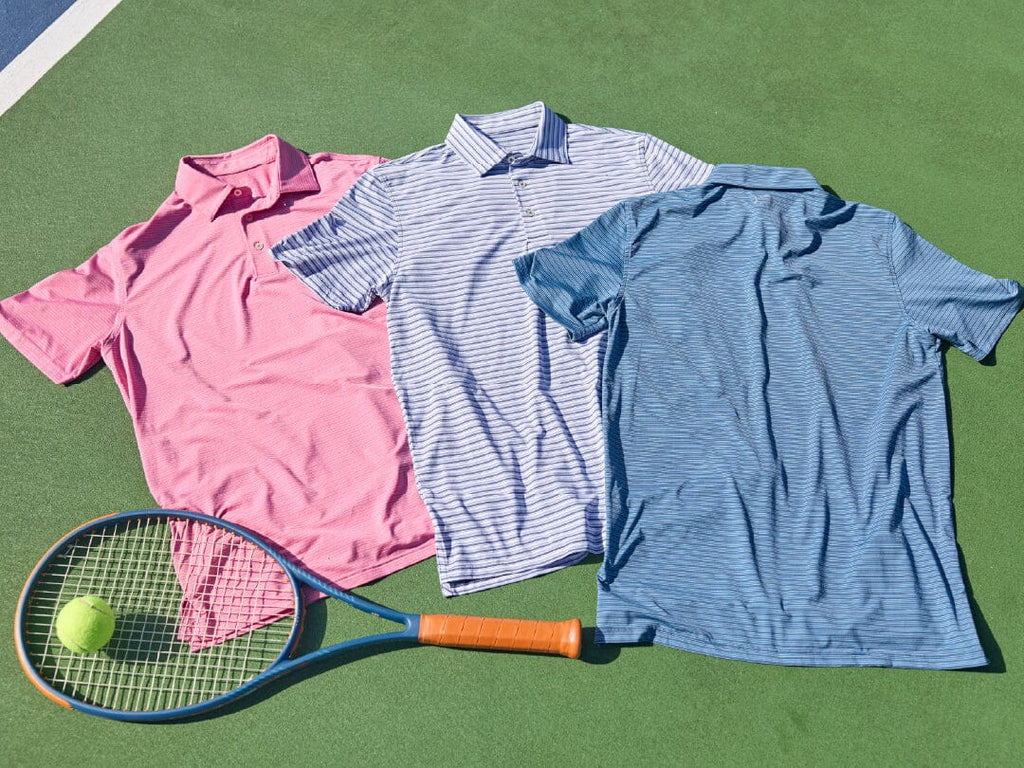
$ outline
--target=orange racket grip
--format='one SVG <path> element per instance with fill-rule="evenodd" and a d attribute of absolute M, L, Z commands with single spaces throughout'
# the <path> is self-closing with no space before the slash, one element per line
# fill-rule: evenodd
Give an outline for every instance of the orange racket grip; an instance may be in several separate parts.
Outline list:
<path fill-rule="evenodd" d="M 421 615 L 418 638 L 420 643 L 449 647 L 487 650 L 520 651 L 560 655 L 576 659 L 581 655 L 582 630 L 579 619 L 572 619 L 560 622 L 476 617 L 440 614 L 436 615 Z"/>

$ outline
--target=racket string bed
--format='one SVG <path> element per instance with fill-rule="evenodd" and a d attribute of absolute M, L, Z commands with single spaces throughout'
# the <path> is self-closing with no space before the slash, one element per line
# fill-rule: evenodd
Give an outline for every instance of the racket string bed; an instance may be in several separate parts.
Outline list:
<path fill-rule="evenodd" d="M 219 628 L 218 633 L 234 639 L 232 646 L 220 645 L 210 648 L 211 661 L 207 666 L 205 678 L 196 678 L 196 694 L 201 698 L 208 698 L 215 694 L 219 686 L 227 683 L 233 688 L 250 680 L 266 667 L 260 647 L 254 647 L 254 642 L 259 643 L 260 633 L 246 631 L 255 620 L 267 610 L 264 599 L 253 601 L 254 596 L 263 595 L 260 577 L 252 578 L 255 571 L 265 575 L 268 560 L 259 549 L 246 545 L 242 550 L 232 547 L 225 551 L 215 551 L 219 543 L 215 541 L 203 540 L 200 546 L 207 550 L 200 554 L 200 560 L 211 564 L 211 569 L 217 576 L 215 598 Z M 225 647 L 233 649 L 231 654 L 224 653 Z M 237 670 L 232 671 L 232 662 L 236 662 Z"/>
<path fill-rule="evenodd" d="M 161 660 L 164 644 L 168 642 L 166 626 L 157 619 L 148 617 L 166 616 L 169 608 L 167 597 L 167 586 L 161 566 L 163 554 L 169 542 L 163 535 L 163 527 L 150 526 L 147 521 L 139 520 L 131 531 L 131 538 L 122 539 L 136 559 L 129 574 L 120 574 L 129 580 L 123 586 L 125 593 L 139 602 L 128 606 L 130 623 L 126 628 L 126 636 L 135 638 L 140 650 L 151 654 L 156 649 L 157 660 Z M 124 709 L 151 709 L 163 686 L 145 686 L 145 675 L 131 674 L 131 684 L 124 689 L 125 699 L 119 702 L 106 702 L 106 706 L 118 706 Z M 138 606 L 145 606 L 146 613 L 137 614 Z M 136 671 L 129 668 L 124 670 L 132 674 Z"/>
<path fill-rule="evenodd" d="M 173 607 L 167 600 L 161 567 L 162 552 L 166 542 L 159 527 L 149 528 L 142 519 L 125 528 L 111 543 L 118 546 L 108 560 L 127 564 L 116 576 L 123 600 L 118 610 L 123 619 L 119 626 L 123 628 L 115 648 L 115 654 L 125 655 L 130 659 L 160 662 L 163 658 L 162 649 L 166 647 L 166 626 L 158 617 L 166 616 Z M 146 709 L 165 685 L 148 685 L 147 675 L 129 665 L 120 665 L 116 671 L 119 683 L 108 688 L 112 697 L 101 700 L 103 706 L 127 709 Z M 124 641 L 130 637 L 134 645 L 130 649 Z M 155 668 L 151 671 L 160 678 Z"/>
<path fill-rule="evenodd" d="M 25 642 L 31 662 L 47 683 L 66 695 L 103 709 L 143 712 L 184 708 L 231 691 L 258 675 L 280 656 L 291 634 L 293 621 L 284 620 L 246 632 L 260 621 L 258 589 L 275 566 L 280 576 L 284 570 L 258 547 L 231 532 L 217 531 L 222 544 L 226 533 L 229 556 L 202 550 L 183 553 L 211 566 L 205 575 L 216 588 L 219 627 L 233 638 L 207 645 L 193 653 L 179 635 L 185 596 L 172 556 L 172 531 L 167 518 L 136 518 L 91 531 L 70 543 L 38 577 L 25 611 Z M 115 634 L 106 648 L 94 654 L 75 654 L 63 646 L 52 631 L 53 621 L 59 608 L 76 597 L 88 594 L 102 595 L 114 608 L 118 620 Z M 272 613 L 287 620 L 294 609 L 294 599 L 282 601 L 279 593 Z"/>
<path fill-rule="evenodd" d="M 102 537 L 93 532 L 82 542 L 78 542 L 61 562 L 59 572 L 63 578 L 56 583 L 56 589 L 46 589 L 46 594 L 56 593 L 57 597 L 51 601 L 47 601 L 49 609 L 55 614 L 64 603 L 80 595 L 90 594 L 90 588 L 97 580 L 96 575 L 86 568 L 81 567 L 81 555 L 90 547 L 102 541 Z M 70 686 L 80 679 L 91 685 L 97 675 L 94 660 L 77 655 L 68 650 L 53 634 L 53 623 L 47 619 L 46 647 L 55 671 L 63 670 L 62 685 Z M 77 570 L 73 568 L 76 564 L 80 564 Z"/>

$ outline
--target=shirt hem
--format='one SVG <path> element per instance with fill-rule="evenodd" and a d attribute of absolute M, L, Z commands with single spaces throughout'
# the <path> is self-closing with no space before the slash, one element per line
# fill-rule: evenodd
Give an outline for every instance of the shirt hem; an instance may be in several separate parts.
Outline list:
<path fill-rule="evenodd" d="M 652 643 L 709 656 L 732 660 L 775 665 L 812 667 L 837 666 L 885 667 L 934 670 L 975 668 L 986 666 L 990 663 L 982 650 L 947 654 L 941 660 L 917 649 L 911 651 L 875 649 L 853 650 L 842 649 L 809 651 L 802 650 L 786 651 L 767 651 L 746 647 L 721 646 L 699 640 L 688 634 L 678 632 L 658 624 L 651 630 L 619 625 L 603 625 L 599 623 L 594 636 L 597 644 Z"/>
<path fill-rule="evenodd" d="M 435 556 L 436 550 L 432 536 L 427 542 L 414 549 L 404 551 L 400 554 L 389 560 L 351 574 L 347 574 L 345 578 L 336 581 L 344 590 L 364 585 L 385 577 L 405 568 Z"/>
<path fill-rule="evenodd" d="M 597 554 L 585 544 L 581 547 L 573 547 L 567 550 L 561 556 L 557 554 L 550 560 L 543 564 L 513 571 L 504 571 L 497 573 L 463 577 L 454 577 L 449 574 L 442 576 L 441 584 L 443 597 L 454 597 L 481 591 L 525 580 L 557 571 L 576 564 L 591 554 Z"/>
<path fill-rule="evenodd" d="M 20 352 L 25 358 L 52 381 L 57 384 L 63 384 L 70 380 L 69 376 L 44 352 L 5 317 L 0 314 L 0 332 L 16 350 Z"/>
<path fill-rule="evenodd" d="M 1019 292 L 1016 303 L 1009 306 L 998 317 L 982 344 L 967 351 L 969 355 L 979 362 L 989 356 L 1018 313 L 1024 306 L 1024 292 Z M 1020 285 L 1017 290 L 1020 291 Z"/>

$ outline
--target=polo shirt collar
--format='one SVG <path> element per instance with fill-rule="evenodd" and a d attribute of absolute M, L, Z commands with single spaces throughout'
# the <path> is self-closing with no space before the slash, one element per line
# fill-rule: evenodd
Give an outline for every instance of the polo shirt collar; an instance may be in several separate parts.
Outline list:
<path fill-rule="evenodd" d="M 239 173 L 251 168 L 270 163 L 276 168 L 264 203 L 266 207 L 274 204 L 282 193 L 319 192 L 320 187 L 306 154 L 274 135 L 269 135 L 245 147 L 224 154 L 199 156 L 186 156 L 180 161 L 175 184 L 175 191 L 196 210 L 212 221 L 235 186 L 223 180 L 220 176 Z"/>
<path fill-rule="evenodd" d="M 446 146 L 455 153 L 482 176 L 504 161 L 509 156 L 509 150 L 499 144 L 502 134 L 528 127 L 535 127 L 533 144 L 523 156 L 541 159 L 549 162 L 565 164 L 569 163 L 568 146 L 568 131 L 565 121 L 542 102 L 538 101 L 517 109 L 486 115 L 456 115 L 445 141 Z"/>
<path fill-rule="evenodd" d="M 855 215 L 857 204 L 848 202 L 831 195 L 803 195 L 799 204 L 763 208 L 760 215 L 771 224 L 777 236 L 777 251 L 784 260 L 812 253 L 820 246 L 823 232 L 847 222 Z M 703 199 L 709 203 L 718 198 L 724 191 L 723 187 L 736 187 L 766 191 L 796 191 L 823 190 L 807 169 L 726 164 L 716 166 L 702 188 Z"/>
<path fill-rule="evenodd" d="M 716 165 L 705 183 L 710 184 L 769 190 L 800 190 L 819 189 L 820 185 L 808 170 L 801 168 L 777 167 L 733 164 Z"/>

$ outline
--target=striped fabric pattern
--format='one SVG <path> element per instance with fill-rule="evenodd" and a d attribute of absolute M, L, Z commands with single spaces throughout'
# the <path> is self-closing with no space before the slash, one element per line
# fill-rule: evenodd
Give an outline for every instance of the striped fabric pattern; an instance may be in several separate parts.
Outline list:
<path fill-rule="evenodd" d="M 506 584 L 564 567 L 603 547 L 603 453 L 598 382 L 601 341 L 576 345 L 519 290 L 512 259 L 536 248 L 560 242 L 622 199 L 703 182 L 712 167 L 647 134 L 568 123 L 540 102 L 492 115 L 456 116 L 445 142 L 371 169 L 326 216 L 275 246 L 272 253 L 329 304 L 344 311 L 361 311 L 378 296 L 387 301 L 393 375 L 408 428 L 418 486 L 433 518 L 443 594 L 456 595 Z"/>
<path fill-rule="evenodd" d="M 565 243 L 524 256 L 515 263 L 526 292 L 577 339 L 601 338 L 608 328 L 603 388 L 608 484 L 608 543 L 599 578 L 597 639 L 604 642 L 649 641 L 726 658 L 778 664 L 961 668 L 985 665 L 960 569 L 952 519 L 950 465 L 941 338 L 979 359 L 987 356 L 1022 304 L 1022 286 L 979 273 L 941 252 L 888 212 L 832 197 L 803 169 L 719 165 L 704 186 L 622 202 Z"/>

